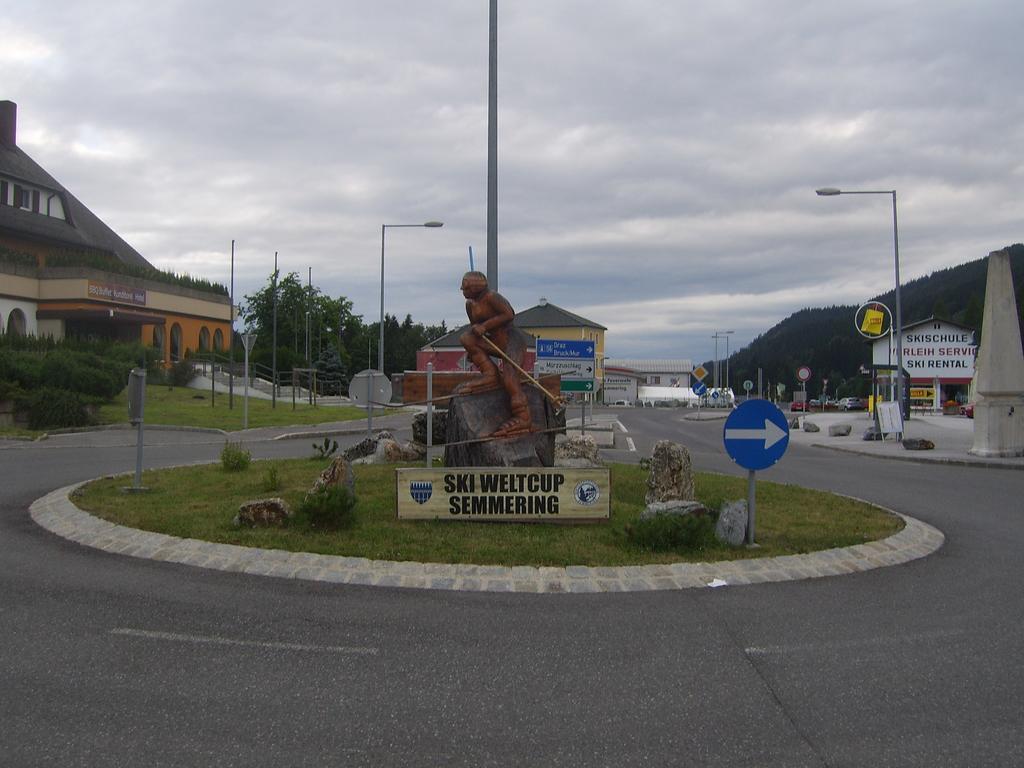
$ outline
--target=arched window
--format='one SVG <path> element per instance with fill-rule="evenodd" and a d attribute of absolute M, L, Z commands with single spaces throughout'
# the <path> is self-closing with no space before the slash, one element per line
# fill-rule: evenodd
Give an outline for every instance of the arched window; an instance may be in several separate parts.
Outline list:
<path fill-rule="evenodd" d="M 200 331 L 199 338 L 199 352 L 205 352 L 210 350 L 210 333 L 207 327 L 203 326 Z"/>
<path fill-rule="evenodd" d="M 180 325 L 176 323 L 172 325 L 170 336 L 170 356 L 171 362 L 177 362 L 183 359 L 182 332 Z"/>
<path fill-rule="evenodd" d="M 165 331 L 163 326 L 157 325 L 153 328 L 152 344 L 153 348 L 158 352 L 161 359 L 165 358 Z"/>
<path fill-rule="evenodd" d="M 21 309 L 15 308 L 10 313 L 7 321 L 6 332 L 12 336 L 25 336 L 27 325 L 25 314 Z"/>
<path fill-rule="evenodd" d="M 217 329 L 214 334 L 214 351 L 224 351 L 224 335 L 222 329 Z"/>

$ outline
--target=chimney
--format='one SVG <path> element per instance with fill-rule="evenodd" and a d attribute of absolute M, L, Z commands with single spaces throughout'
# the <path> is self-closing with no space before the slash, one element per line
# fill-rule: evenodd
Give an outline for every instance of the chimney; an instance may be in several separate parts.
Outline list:
<path fill-rule="evenodd" d="M 17 106 L 14 102 L 8 100 L 0 101 L 0 143 L 12 148 L 16 146 Z"/>

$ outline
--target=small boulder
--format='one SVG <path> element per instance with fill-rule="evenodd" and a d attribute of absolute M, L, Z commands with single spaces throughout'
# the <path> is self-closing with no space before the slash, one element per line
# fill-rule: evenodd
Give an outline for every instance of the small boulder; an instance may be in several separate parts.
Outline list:
<path fill-rule="evenodd" d="M 649 503 L 641 513 L 639 517 L 641 521 L 663 516 L 680 516 L 689 515 L 700 516 L 707 515 L 710 511 L 702 504 L 694 500 L 670 500 L 666 501 Z"/>
<path fill-rule="evenodd" d="M 448 410 L 441 408 L 435 408 L 432 415 L 432 446 L 439 446 L 444 445 L 446 438 Z M 420 444 L 427 445 L 426 412 L 419 412 L 413 417 L 412 430 L 413 441 Z"/>
<path fill-rule="evenodd" d="M 401 442 L 390 438 L 378 440 L 373 454 L 355 460 L 353 464 L 389 464 L 419 461 L 426 458 L 426 447 L 409 442 Z"/>
<path fill-rule="evenodd" d="M 592 467 L 602 467 L 603 463 L 600 458 L 596 441 L 592 435 L 583 434 L 581 435 L 572 435 L 562 442 L 556 442 L 554 455 L 555 457 L 554 466 L 583 468 Z"/>
<path fill-rule="evenodd" d="M 694 482 L 691 458 L 688 450 L 680 444 L 666 440 L 660 440 L 654 446 L 644 502 L 648 505 L 658 502 L 673 501 L 691 501 L 695 500 Z"/>
<path fill-rule="evenodd" d="M 739 546 L 745 543 L 746 537 L 746 530 L 748 519 L 747 500 L 725 501 L 720 510 L 718 520 L 716 524 L 715 533 L 717 539 L 731 546 Z"/>
<path fill-rule="evenodd" d="M 284 525 L 294 514 L 282 498 L 270 498 L 246 502 L 240 505 L 238 513 L 232 523 L 237 527 L 244 525 L 250 527 L 267 527 Z"/>
<path fill-rule="evenodd" d="M 929 440 L 921 438 L 905 438 L 902 442 L 903 448 L 907 450 L 931 450 L 935 448 L 935 444 Z"/>
<path fill-rule="evenodd" d="M 848 424 L 834 424 L 829 426 L 828 430 L 829 436 L 835 437 L 836 436 L 847 436 L 851 434 L 852 430 L 852 425 Z"/>
<path fill-rule="evenodd" d="M 806 419 L 805 419 L 802 427 L 804 432 L 813 433 L 820 432 L 820 427 L 814 423 Z"/>
<path fill-rule="evenodd" d="M 320 474 L 307 495 L 315 493 L 322 489 L 339 485 L 345 485 L 354 496 L 355 492 L 355 480 L 351 462 L 342 455 L 332 460 L 331 464 L 324 470 Z"/>
<path fill-rule="evenodd" d="M 365 438 L 359 442 L 345 450 L 342 455 L 346 459 L 350 461 L 374 455 L 377 449 L 378 442 L 382 440 L 395 439 L 392 433 L 387 430 L 381 430 L 375 436 Z"/>

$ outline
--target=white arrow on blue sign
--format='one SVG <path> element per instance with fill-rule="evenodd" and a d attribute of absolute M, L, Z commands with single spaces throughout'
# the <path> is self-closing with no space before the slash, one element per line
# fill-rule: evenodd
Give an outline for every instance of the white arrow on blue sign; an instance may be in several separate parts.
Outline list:
<path fill-rule="evenodd" d="M 571 359 L 578 358 L 591 359 L 595 357 L 595 346 L 593 341 L 568 341 L 553 339 L 538 339 L 536 345 L 536 357 L 541 358 L 567 358 Z"/>
<path fill-rule="evenodd" d="M 703 396 L 708 390 L 707 385 L 702 381 L 698 381 L 694 384 L 693 389 L 694 393 L 699 396 Z"/>
<path fill-rule="evenodd" d="M 788 449 L 789 427 L 785 414 L 768 400 L 746 400 L 728 417 L 723 428 L 724 447 L 731 458 L 741 466 L 749 470 L 765 469 L 775 464 Z"/>

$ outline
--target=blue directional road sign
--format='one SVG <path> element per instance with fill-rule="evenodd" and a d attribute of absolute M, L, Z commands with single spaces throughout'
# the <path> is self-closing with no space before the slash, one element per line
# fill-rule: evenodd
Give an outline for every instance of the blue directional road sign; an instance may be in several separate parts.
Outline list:
<path fill-rule="evenodd" d="M 703 396 L 708 390 L 707 385 L 702 381 L 697 381 L 692 388 L 695 394 L 699 396 Z"/>
<path fill-rule="evenodd" d="M 733 411 L 724 424 L 723 433 L 725 450 L 736 463 L 749 470 L 762 470 L 774 465 L 787 450 L 789 438 L 789 427 L 785 415 L 774 405 L 766 400 L 755 399 L 746 401 Z"/>
<path fill-rule="evenodd" d="M 593 341 L 571 341 L 552 339 L 538 339 L 536 345 L 536 358 L 585 359 L 595 359 L 595 345 Z"/>

